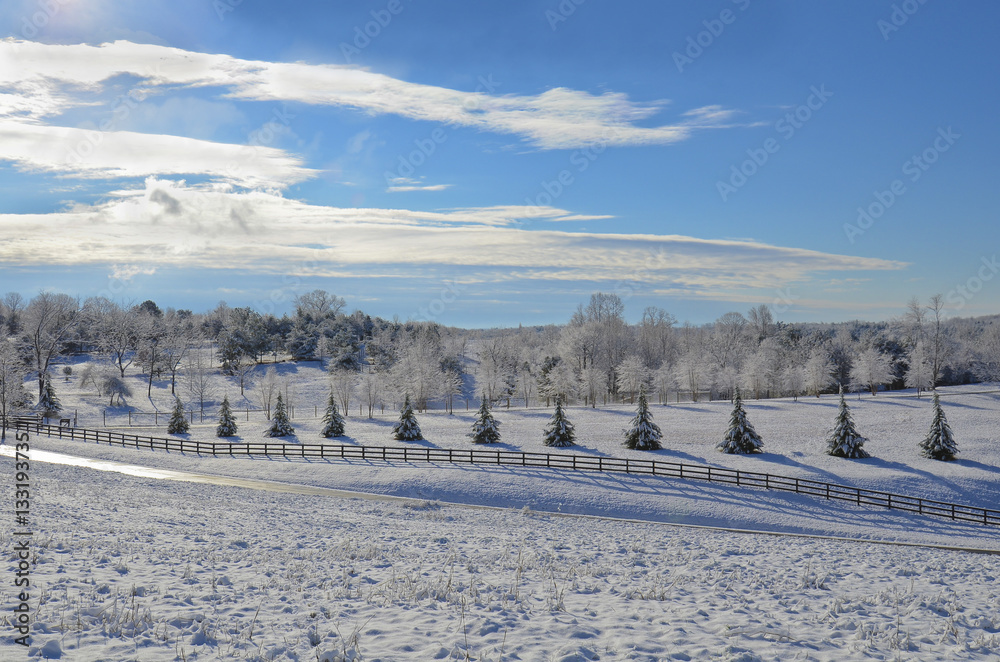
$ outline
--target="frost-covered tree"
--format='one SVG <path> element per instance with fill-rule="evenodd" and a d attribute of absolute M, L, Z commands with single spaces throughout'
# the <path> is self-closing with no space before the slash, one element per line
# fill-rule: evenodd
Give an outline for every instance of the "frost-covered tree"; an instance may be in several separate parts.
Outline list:
<path fill-rule="evenodd" d="M 279 391 L 276 398 L 274 411 L 269 428 L 265 431 L 265 436 L 270 437 L 284 437 L 294 434 L 294 429 L 289 420 L 284 400 L 280 391 Z"/>
<path fill-rule="evenodd" d="M 916 388 L 918 395 L 922 391 L 933 387 L 933 366 L 931 358 L 925 347 L 923 342 L 917 342 L 910 352 L 908 358 L 909 366 L 904 375 L 904 379 L 905 385 L 909 388 Z"/>
<path fill-rule="evenodd" d="M 322 420 L 324 424 L 321 433 L 324 438 L 330 438 L 343 436 L 345 431 L 345 421 L 343 415 L 339 412 L 334 391 L 333 393 L 332 389 L 328 397 L 327 406 Z"/>
<path fill-rule="evenodd" d="M 891 359 L 873 346 L 856 353 L 851 370 L 851 379 L 855 384 L 869 389 L 873 396 L 876 395 L 879 386 L 890 383 L 894 378 Z"/>
<path fill-rule="evenodd" d="M 860 435 L 855 426 L 841 387 L 839 410 L 834 427 L 829 434 L 827 441 L 827 451 L 829 455 L 852 459 L 867 458 L 871 456 L 863 448 L 866 439 Z"/>
<path fill-rule="evenodd" d="M 62 406 L 56 394 L 50 375 L 45 375 L 42 395 L 33 409 L 45 418 L 52 418 L 58 416 L 62 409 Z"/>
<path fill-rule="evenodd" d="M 625 439 L 624 444 L 627 448 L 635 450 L 658 450 L 662 448 L 661 443 L 662 434 L 660 428 L 652 421 L 652 417 L 649 411 L 645 390 L 640 388 L 638 399 L 638 408 L 629 428 L 625 432 Z"/>
<path fill-rule="evenodd" d="M 167 430 L 168 434 L 180 434 L 188 432 L 189 428 L 189 423 L 185 416 L 182 402 L 179 398 L 175 398 L 175 405 L 172 411 L 171 417 L 168 423 Z"/>
<path fill-rule="evenodd" d="M 5 422 L 8 416 L 19 411 L 30 402 L 28 394 L 24 386 L 24 380 L 27 370 L 27 365 L 17 344 L 9 339 L 0 339 L 0 417 Z M 6 439 L 6 426 L 0 424 L 0 439 Z"/>
<path fill-rule="evenodd" d="M 219 423 L 216 431 L 217 437 L 231 437 L 236 436 L 238 428 L 228 399 L 228 395 L 225 395 L 222 401 L 219 413 Z"/>
<path fill-rule="evenodd" d="M 635 395 L 644 389 L 649 380 L 650 372 L 638 356 L 633 355 L 626 358 L 618 364 L 616 368 L 617 376 L 617 387 L 619 392 L 623 397 L 627 395 L 631 403 Z"/>
<path fill-rule="evenodd" d="M 29 303 L 22 317 L 22 330 L 28 341 L 38 376 L 38 394 L 40 398 L 44 387 L 44 375 L 48 372 L 51 362 L 64 351 L 73 332 L 79 309 L 79 302 L 65 294 L 59 294 L 48 292 L 41 292 Z"/>
<path fill-rule="evenodd" d="M 554 413 L 548 425 L 544 430 L 543 445 L 550 447 L 566 447 L 575 445 L 575 433 L 573 424 L 566 418 L 561 403 L 561 399 L 557 398 L 556 400 Z"/>
<path fill-rule="evenodd" d="M 805 387 L 809 394 L 819 397 L 821 392 L 834 383 L 833 374 L 835 370 L 835 366 L 827 351 L 820 349 L 815 349 L 811 353 L 803 368 Z"/>
<path fill-rule="evenodd" d="M 420 429 L 410 401 L 410 397 L 406 393 L 399 421 L 393 426 L 392 431 L 395 439 L 402 441 L 416 441 L 422 439 L 422 433 Z"/>
<path fill-rule="evenodd" d="M 957 445 L 940 403 L 938 394 L 935 390 L 933 397 L 933 404 L 934 416 L 928 433 L 924 440 L 920 442 L 921 454 L 927 458 L 946 461 L 954 460 L 958 452 Z"/>
<path fill-rule="evenodd" d="M 743 407 L 740 393 L 738 388 L 735 393 L 733 411 L 731 415 L 729 426 L 723 440 L 716 446 L 720 451 L 731 454 L 748 454 L 761 452 L 763 443 L 761 438 L 750 423 Z"/>
<path fill-rule="evenodd" d="M 474 444 L 487 444 L 496 443 L 500 441 L 499 423 L 493 418 L 485 391 L 482 396 L 482 402 L 475 421 L 472 427 L 472 432 L 468 434 Z"/>

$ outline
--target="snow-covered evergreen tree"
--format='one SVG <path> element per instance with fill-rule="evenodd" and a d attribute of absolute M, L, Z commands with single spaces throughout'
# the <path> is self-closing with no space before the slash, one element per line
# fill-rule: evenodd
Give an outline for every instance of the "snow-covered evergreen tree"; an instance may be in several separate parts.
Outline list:
<path fill-rule="evenodd" d="M 345 431 L 345 421 L 337 406 L 336 397 L 331 389 L 328 399 L 326 410 L 322 419 L 324 424 L 320 435 L 326 438 L 339 437 L 343 435 Z"/>
<path fill-rule="evenodd" d="M 477 418 L 472 427 L 472 432 L 468 435 L 472 440 L 473 443 L 482 444 L 497 443 L 500 439 L 499 424 L 493 417 L 491 413 L 488 400 L 484 391 L 482 398 L 481 406 L 478 412 Z"/>
<path fill-rule="evenodd" d="M 574 426 L 565 416 L 561 403 L 561 399 L 557 398 L 556 400 L 554 413 L 548 425 L 544 430 L 544 434 L 543 445 L 550 447 L 566 447 L 575 445 L 575 437 Z"/>
<path fill-rule="evenodd" d="M 43 381 L 42 394 L 34 408 L 34 410 L 46 418 L 52 418 L 58 416 L 62 409 L 61 404 L 55 392 L 50 375 L 46 374 Z"/>
<path fill-rule="evenodd" d="M 731 454 L 747 454 L 761 452 L 763 443 L 761 438 L 750 423 L 743 407 L 740 392 L 737 388 L 735 393 L 733 410 L 730 420 L 729 427 L 723 439 L 717 447 L 720 451 Z"/>
<path fill-rule="evenodd" d="M 957 445 L 940 403 L 938 394 L 935 390 L 933 397 L 934 416 L 927 437 L 919 444 L 924 457 L 939 460 L 949 461 L 955 459 L 958 452 Z"/>
<path fill-rule="evenodd" d="M 851 416 L 850 412 L 841 387 L 840 392 L 840 402 L 838 415 L 834 426 L 827 440 L 827 451 L 829 455 L 853 459 L 870 457 L 869 453 L 863 449 L 864 442 L 868 441 L 858 433 Z"/>
<path fill-rule="evenodd" d="M 405 397 L 404 403 L 400 413 L 400 420 L 393 426 L 392 431 L 395 439 L 402 441 L 416 441 L 422 439 L 422 433 L 420 429 L 411 404 L 408 393 Z"/>
<path fill-rule="evenodd" d="M 189 428 L 189 423 L 185 416 L 183 405 L 179 398 L 175 398 L 175 405 L 172 411 L 171 417 L 168 423 L 167 432 L 170 434 L 180 434 L 188 432 Z"/>
<path fill-rule="evenodd" d="M 237 435 L 237 425 L 229 403 L 228 396 L 224 396 L 219 413 L 219 423 L 216 431 L 217 437 L 232 437 Z"/>
<path fill-rule="evenodd" d="M 274 411 L 270 426 L 264 434 L 268 437 L 284 437 L 294 434 L 294 429 L 289 420 L 284 401 L 280 390 L 277 395 Z"/>
<path fill-rule="evenodd" d="M 660 428 L 653 422 L 648 406 L 646 394 L 644 389 L 640 389 L 639 393 L 637 413 L 632 420 L 630 428 L 625 431 L 625 440 L 624 444 L 627 448 L 635 450 L 658 450 L 662 447 L 660 442 L 662 435 Z"/>

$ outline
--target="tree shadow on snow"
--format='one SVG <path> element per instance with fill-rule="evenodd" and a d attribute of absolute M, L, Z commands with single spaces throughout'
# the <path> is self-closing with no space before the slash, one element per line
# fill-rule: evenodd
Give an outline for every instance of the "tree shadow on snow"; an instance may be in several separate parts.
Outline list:
<path fill-rule="evenodd" d="M 787 456 L 774 453 L 765 452 L 753 455 L 761 461 L 777 465 L 794 467 L 806 470 L 807 472 L 821 476 L 825 478 L 827 482 L 841 483 L 844 482 L 844 478 L 831 472 L 820 469 L 814 465 L 801 463 Z M 845 461 L 869 461 L 875 458 L 867 458 L 869 459 L 849 460 Z"/>

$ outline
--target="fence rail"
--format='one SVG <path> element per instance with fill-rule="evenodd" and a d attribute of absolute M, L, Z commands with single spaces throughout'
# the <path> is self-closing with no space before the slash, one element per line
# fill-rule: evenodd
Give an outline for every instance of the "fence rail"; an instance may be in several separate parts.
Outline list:
<path fill-rule="evenodd" d="M 251 441 L 234 443 L 165 438 L 108 431 L 47 425 L 33 419 L 10 419 L 11 428 L 49 436 L 146 449 L 219 456 L 277 456 L 286 458 L 346 459 L 515 466 L 561 470 L 611 472 L 647 475 L 791 492 L 834 500 L 848 501 L 860 506 L 877 506 L 930 516 L 1000 526 L 1000 511 L 794 477 L 668 461 L 565 454 L 555 454 L 469 448 L 465 449 L 389 447 Z"/>

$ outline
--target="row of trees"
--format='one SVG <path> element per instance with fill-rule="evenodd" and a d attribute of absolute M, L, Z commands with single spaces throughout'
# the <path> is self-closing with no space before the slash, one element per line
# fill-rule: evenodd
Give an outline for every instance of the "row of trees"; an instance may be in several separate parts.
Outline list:
<path fill-rule="evenodd" d="M 261 375 L 260 364 L 283 359 L 321 361 L 330 371 L 334 392 L 342 411 L 358 403 L 370 415 L 409 394 L 418 412 L 433 403 L 451 410 L 455 399 L 483 391 L 490 403 L 523 404 L 634 402 L 643 389 L 663 402 L 670 398 L 730 398 L 737 388 L 752 397 L 816 395 L 842 388 L 876 391 L 885 386 L 928 389 L 938 385 L 1000 379 L 1000 318 L 946 319 L 941 297 L 910 301 L 900 318 L 881 323 L 787 324 L 775 320 L 766 305 L 742 313 L 731 312 L 704 326 L 681 325 L 663 308 L 646 308 L 636 324 L 626 322 L 624 302 L 615 294 L 596 293 L 576 311 L 566 325 L 478 331 L 449 328 L 430 322 L 402 322 L 369 317 L 360 311 L 345 315 L 343 298 L 318 290 L 296 297 L 294 314 L 278 317 L 222 304 L 206 313 L 161 308 L 152 300 L 132 305 L 95 297 L 81 302 L 64 294 L 43 292 L 27 302 L 16 292 L 0 298 L 0 376 L 11 375 L 0 383 L 0 406 L 5 412 L 42 401 L 53 382 L 51 366 L 61 355 L 86 352 L 104 361 L 80 375 L 81 384 L 108 398 L 109 406 L 121 405 L 134 394 L 124 378 L 130 369 L 143 377 L 148 398 L 156 379 L 168 380 L 172 395 L 185 383 L 188 398 L 204 406 L 218 401 L 211 375 L 222 369 L 242 395 L 269 410 L 274 397 L 273 379 Z M 35 394 L 27 397 L 18 386 L 17 373 L 35 380 Z"/>

